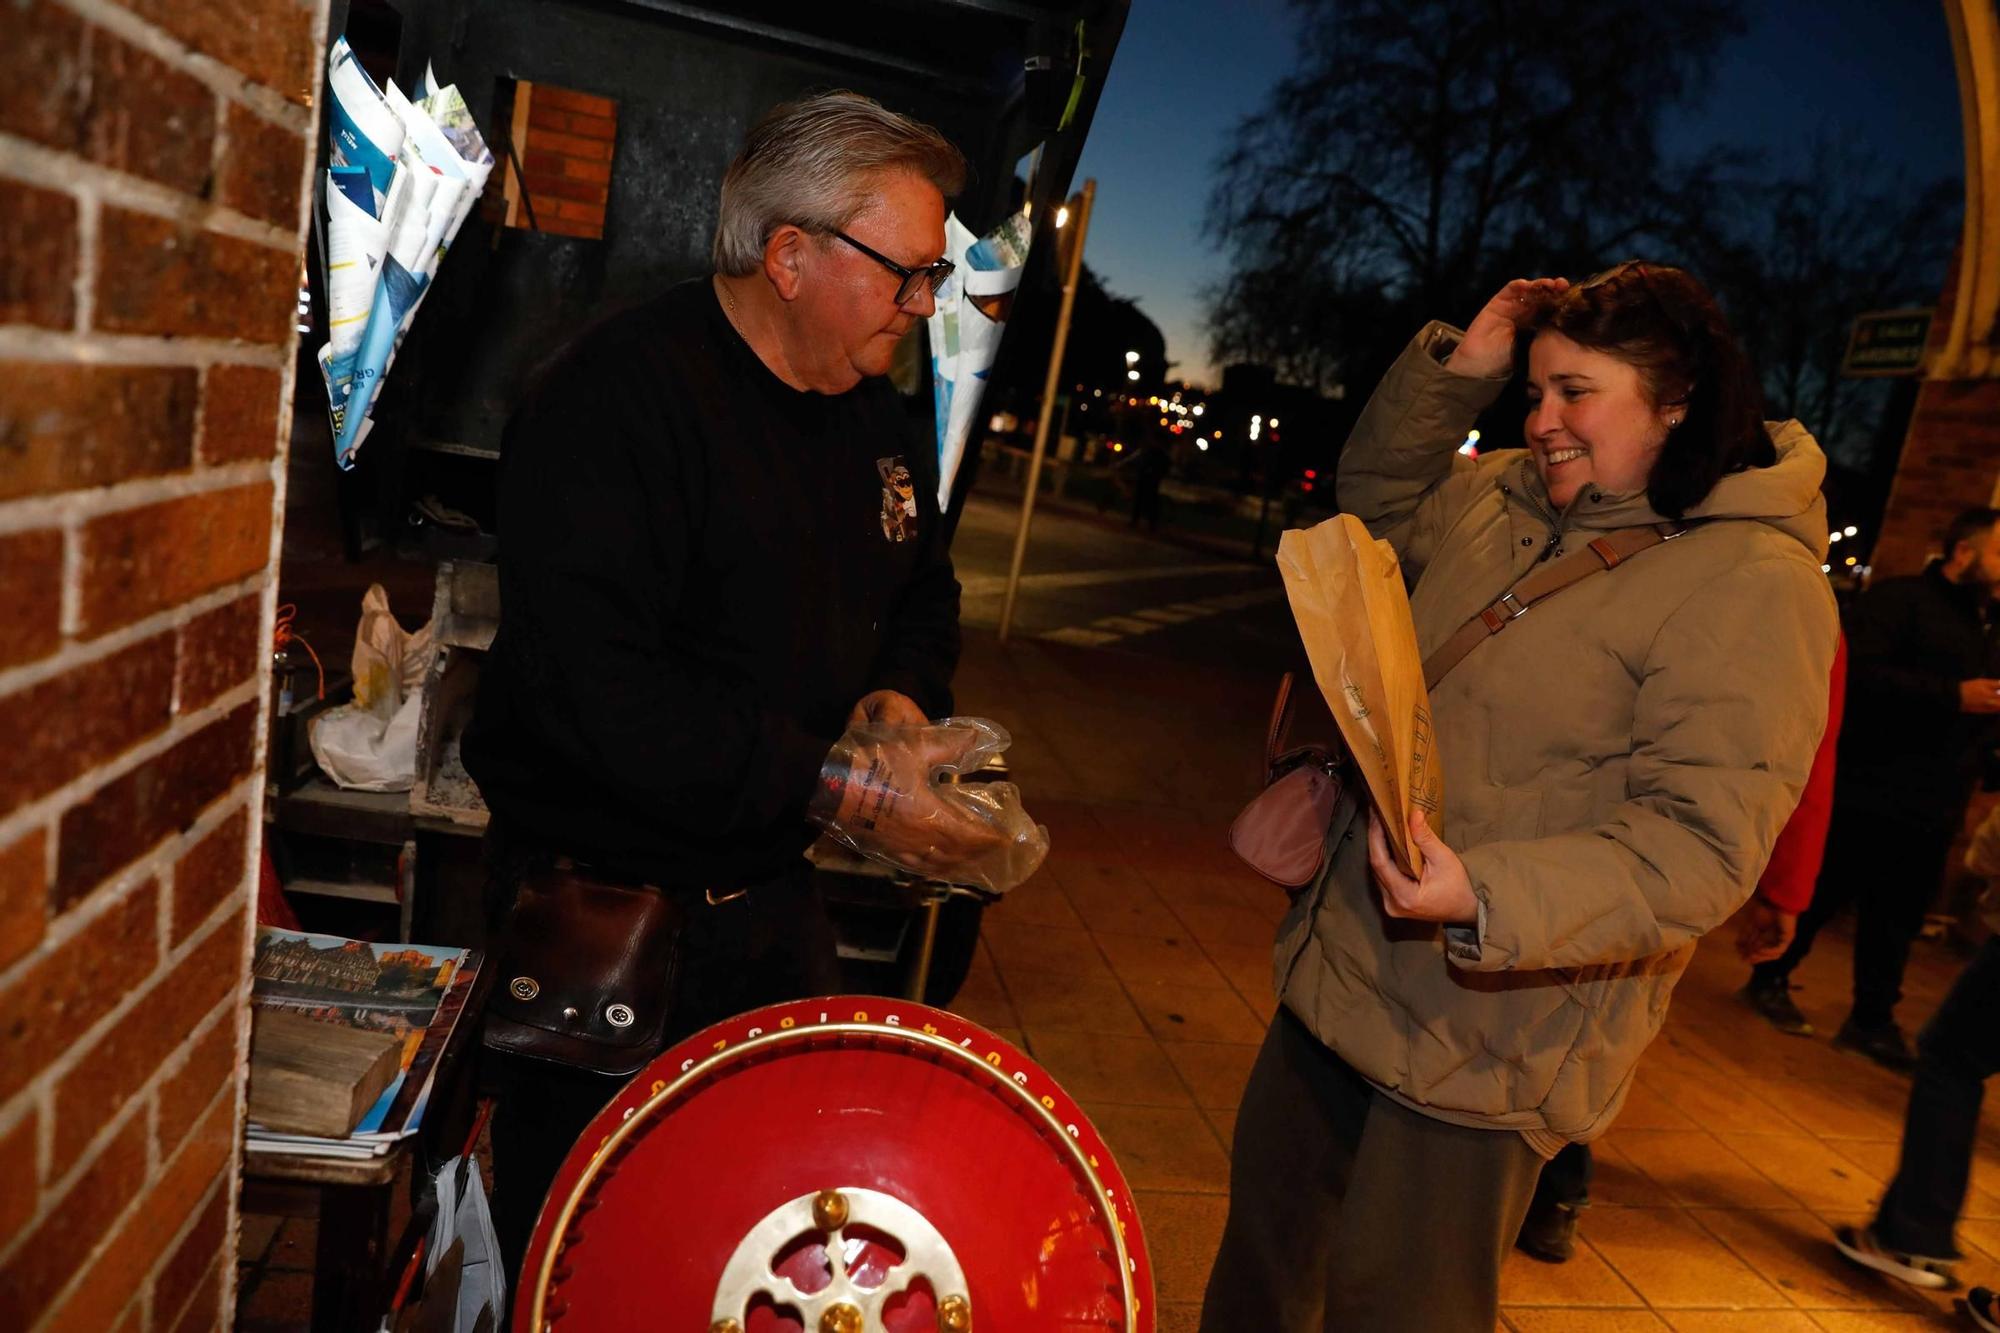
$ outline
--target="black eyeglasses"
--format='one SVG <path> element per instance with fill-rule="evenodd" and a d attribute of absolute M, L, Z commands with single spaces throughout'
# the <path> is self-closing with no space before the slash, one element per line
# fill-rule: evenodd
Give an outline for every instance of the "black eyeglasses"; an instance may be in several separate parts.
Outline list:
<path fill-rule="evenodd" d="M 934 295 L 956 269 L 950 260 L 942 258 L 924 267 L 912 269 L 891 259 L 842 231 L 833 230 L 831 234 L 899 276 L 901 280 L 895 296 L 895 305 L 904 306 L 915 297 L 921 285 L 926 284 Z"/>

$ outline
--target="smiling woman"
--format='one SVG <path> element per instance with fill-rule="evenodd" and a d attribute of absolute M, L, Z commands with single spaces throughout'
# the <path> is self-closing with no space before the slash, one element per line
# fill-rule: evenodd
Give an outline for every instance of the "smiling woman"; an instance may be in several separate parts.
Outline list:
<path fill-rule="evenodd" d="M 1443 807 L 1410 829 L 1425 856 L 1420 879 L 1398 870 L 1376 818 L 1348 793 L 1328 831 L 1328 863 L 1282 924 L 1274 961 L 1283 1003 L 1242 1097 L 1233 1158 L 1231 1208 L 1201 1327 L 1424 1329 L 1492 1327 L 1500 1272 L 1546 1158 L 1609 1128 L 1696 940 L 1743 905 L 1799 796 L 1824 730 L 1838 625 L 1825 577 L 1824 455 L 1798 422 L 1761 423 L 1746 361 L 1701 285 L 1680 271 L 1628 263 L 1580 286 L 1558 279 L 1509 282 L 1462 332 L 1436 322 L 1421 332 L 1377 388 L 1340 457 L 1339 497 L 1401 559 L 1420 651 L 1432 656 L 1470 622 L 1487 631 L 1434 682 L 1429 695 L 1443 777 Z M 1460 455 L 1474 421 L 1512 379 L 1522 343 L 1528 343 L 1527 449 Z M 1567 547 L 1598 552 L 1602 566 L 1541 601 L 1532 590 Z"/>

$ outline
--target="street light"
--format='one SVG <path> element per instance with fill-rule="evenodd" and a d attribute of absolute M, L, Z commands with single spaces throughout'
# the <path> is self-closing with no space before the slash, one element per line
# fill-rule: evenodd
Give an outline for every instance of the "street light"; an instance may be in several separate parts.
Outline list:
<path fill-rule="evenodd" d="M 1852 538 L 1858 535 L 1858 529 L 1854 526 L 1850 525 L 1842 529 L 1846 537 Z"/>
<path fill-rule="evenodd" d="M 1070 211 L 1066 204 L 1058 207 L 1055 219 L 1055 228 L 1060 229 L 1065 227 L 1069 219 Z"/>
<path fill-rule="evenodd" d="M 1843 532 L 1836 530 L 1829 533 L 1829 542 L 1840 542 L 1843 538 Z"/>
<path fill-rule="evenodd" d="M 1127 371 L 1128 380 L 1137 382 L 1140 378 L 1140 374 L 1135 368 Z"/>
<path fill-rule="evenodd" d="M 1205 405 L 1197 403 L 1192 408 L 1192 414 L 1197 417 L 1202 416 L 1205 410 Z"/>
<path fill-rule="evenodd" d="M 1125 354 L 1125 361 L 1128 366 L 1136 365 L 1140 358 L 1140 353 L 1135 350 L 1128 350 Z"/>

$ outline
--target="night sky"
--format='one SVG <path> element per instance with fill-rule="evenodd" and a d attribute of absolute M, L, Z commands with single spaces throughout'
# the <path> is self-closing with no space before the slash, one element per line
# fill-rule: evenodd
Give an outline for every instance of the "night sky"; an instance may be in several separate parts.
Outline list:
<path fill-rule="evenodd" d="M 1099 180 L 1087 258 L 1113 291 L 1134 298 L 1165 333 L 1177 375 L 1200 381 L 1213 378 L 1200 325 L 1200 291 L 1223 272 L 1222 256 L 1200 232 L 1211 169 L 1239 119 L 1253 111 L 1291 64 L 1293 18 L 1284 0 L 1135 0 L 1078 172 Z M 1958 92 L 1942 5 L 1936 0 L 1745 0 L 1752 30 L 1727 50 L 1707 103 L 1668 126 L 1669 148 L 1692 148 L 1718 142 L 1763 149 L 1781 158 L 1800 153 L 1820 131 L 1856 139 L 1887 164 L 1905 167 L 1916 182 L 1963 171 Z M 1437 312 L 1462 321 L 1472 312 Z"/>

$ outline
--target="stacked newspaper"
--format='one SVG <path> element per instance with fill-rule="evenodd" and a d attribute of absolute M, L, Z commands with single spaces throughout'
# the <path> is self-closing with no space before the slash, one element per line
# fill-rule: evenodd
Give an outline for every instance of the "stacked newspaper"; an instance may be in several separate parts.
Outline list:
<path fill-rule="evenodd" d="M 328 119 L 331 153 L 326 192 L 326 277 L 330 338 L 318 356 L 328 395 L 337 464 L 347 470 L 371 428 L 370 413 L 381 383 L 447 249 L 481 195 L 495 161 L 455 85 L 439 88 L 429 68 L 413 100 L 393 84 L 379 89 L 342 38 L 335 41 L 329 56 Z"/>
<path fill-rule="evenodd" d="M 410 944 L 382 944 L 259 926 L 254 960 L 252 1002 L 258 1008 L 288 1010 L 328 1024 L 388 1033 L 402 1040 L 400 1068 L 394 1080 L 346 1138 L 277 1133 L 253 1123 L 247 1127 L 246 1147 L 249 1151 L 364 1160 L 387 1153 L 399 1140 L 416 1132 L 431 1096 L 439 1060 L 464 1012 L 483 960 L 479 951 Z"/>
<path fill-rule="evenodd" d="M 1026 210 L 1011 215 L 984 238 L 975 237 L 953 213 L 946 221 L 947 255 L 957 266 L 936 297 L 930 327 L 940 484 L 939 509 L 946 509 L 989 374 L 998 355 L 1002 334 L 1029 250 L 1031 231 Z"/>

